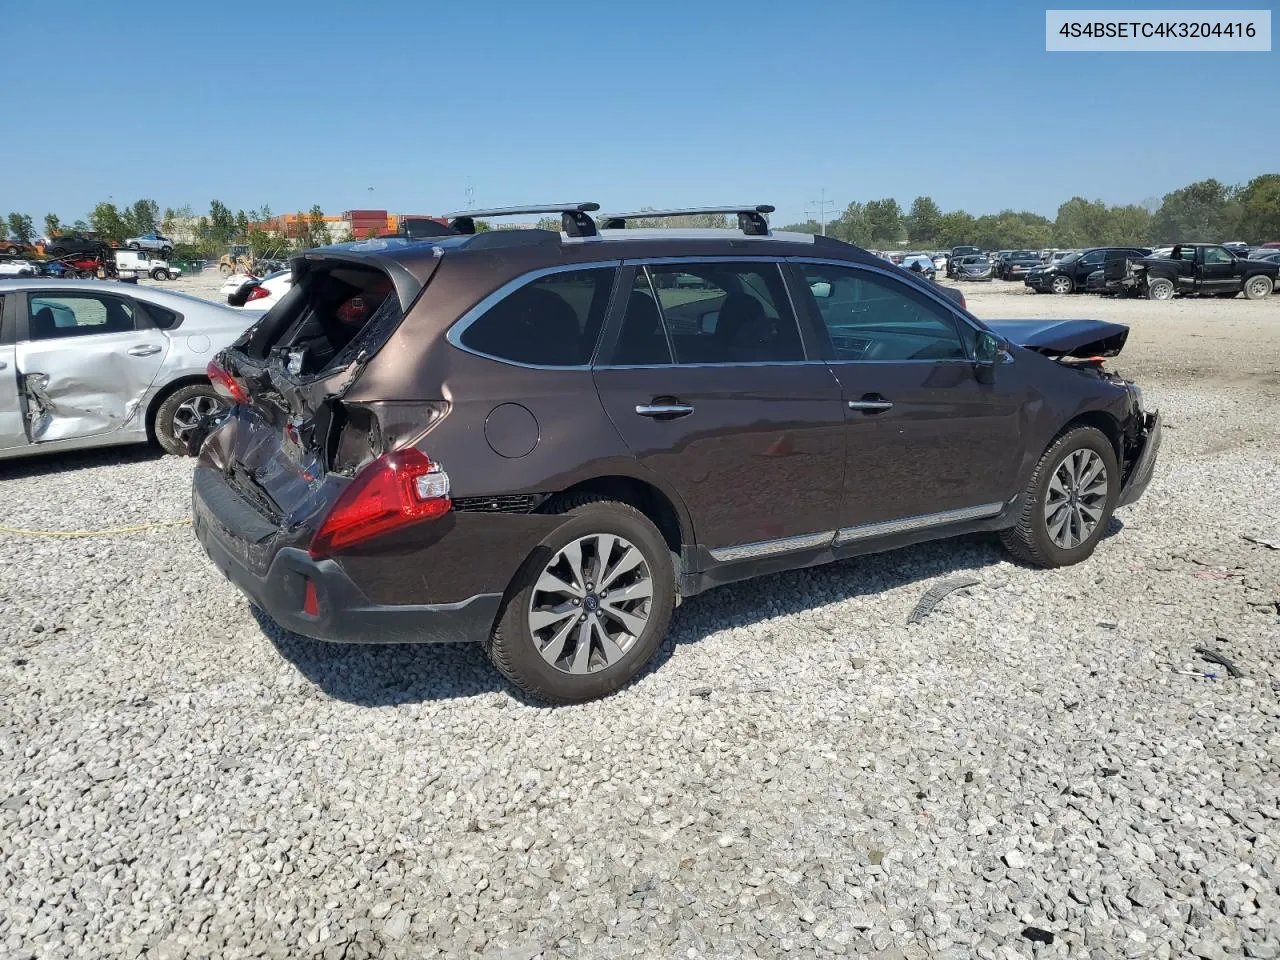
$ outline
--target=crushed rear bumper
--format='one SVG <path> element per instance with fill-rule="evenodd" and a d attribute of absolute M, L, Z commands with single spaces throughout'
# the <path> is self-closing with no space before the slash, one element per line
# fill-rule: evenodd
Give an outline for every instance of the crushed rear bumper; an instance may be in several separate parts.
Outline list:
<path fill-rule="evenodd" d="M 1146 414 L 1142 434 L 1140 451 L 1122 487 L 1117 506 L 1124 506 L 1136 502 L 1144 493 L 1152 478 L 1162 437 L 1162 432 L 1159 411 L 1153 411 Z"/>
<path fill-rule="evenodd" d="M 193 526 L 196 535 L 212 562 L 259 608 L 284 629 L 313 639 L 346 643 L 468 642 L 486 639 L 492 628 L 501 602 L 501 594 L 479 594 L 454 604 L 377 604 L 369 600 L 334 559 L 316 560 L 299 547 L 283 547 L 268 558 L 265 543 L 273 533 L 266 521 L 228 487 L 215 469 L 198 467 L 193 488 Z M 304 609 L 308 581 L 314 584 L 317 612 L 309 615 Z"/>

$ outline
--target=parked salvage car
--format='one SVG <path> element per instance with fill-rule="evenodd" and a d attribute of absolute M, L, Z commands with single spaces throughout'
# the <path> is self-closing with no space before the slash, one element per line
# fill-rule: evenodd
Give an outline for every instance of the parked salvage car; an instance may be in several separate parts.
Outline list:
<path fill-rule="evenodd" d="M 950 266 L 953 277 L 958 280 L 968 280 L 991 281 L 994 276 L 994 263 L 984 255 L 969 255 L 960 257 L 958 261 L 954 261 Z"/>
<path fill-rule="evenodd" d="M 5 255 L 12 258 L 24 254 L 30 254 L 34 249 L 28 244 L 16 239 L 4 239 L 0 238 L 0 255 Z"/>
<path fill-rule="evenodd" d="M 1023 279 L 1028 272 L 1040 266 L 1040 260 L 1038 252 L 1030 250 L 1014 250 L 997 263 L 997 272 L 1000 278 L 1007 281 Z"/>
<path fill-rule="evenodd" d="M 957 245 L 952 248 L 947 262 L 946 271 L 947 277 L 953 278 L 960 259 L 965 256 L 980 255 L 982 252 L 979 247 L 971 245 Z"/>
<path fill-rule="evenodd" d="M 1136 247 L 1097 247 L 1069 254 L 1054 262 L 1030 269 L 1024 277 L 1024 284 L 1038 293 L 1066 294 L 1084 291 L 1089 274 L 1096 270 L 1101 269 L 1109 253 L 1114 252 L 1137 258 L 1149 255 L 1149 249 Z"/>
<path fill-rule="evenodd" d="M 126 240 L 126 248 L 133 250 L 146 250 L 158 253 L 161 259 L 167 260 L 172 256 L 174 245 L 172 240 L 156 232 L 149 232 Z"/>
<path fill-rule="evenodd" d="M 268 310 L 276 304 L 293 286 L 291 271 L 286 269 L 273 272 L 260 279 L 249 279 L 227 296 L 227 304 L 232 307 L 263 311 Z"/>
<path fill-rule="evenodd" d="M 901 259 L 900 266 L 904 269 L 912 270 L 921 274 L 931 280 L 935 278 L 936 272 L 932 259 L 927 254 L 905 254 Z M 913 265 L 919 268 L 913 270 Z"/>
<path fill-rule="evenodd" d="M 24 277 L 37 275 L 38 271 L 37 265 L 25 260 L 13 260 L 11 261 L 0 261 L 0 278 L 9 277 Z"/>
<path fill-rule="evenodd" d="M 84 253 L 92 256 L 99 255 L 105 256 L 110 248 L 106 242 L 94 236 L 79 234 L 64 234 L 51 238 L 45 250 L 50 256 L 59 257 L 76 253 Z"/>
<path fill-rule="evenodd" d="M 596 226 L 584 205 L 472 211 L 455 218 L 455 236 L 326 247 L 295 258 L 296 289 L 211 365 L 211 378 L 233 407 L 203 443 L 193 480 L 193 530 L 215 565 L 284 628 L 313 638 L 346 642 L 480 641 L 499 672 L 536 698 L 569 703 L 606 695 L 636 675 L 659 649 L 676 602 L 720 584 L 964 532 L 997 531 L 1014 555 L 1042 567 L 1078 563 L 1093 553 L 1115 508 L 1139 498 L 1151 478 L 1161 427 L 1135 387 L 1091 358 L 1119 353 L 1128 328 L 1098 321 L 979 321 L 928 281 L 829 237 L 769 231 L 762 207 L 737 208 L 740 230 L 628 230 L 628 218 L 725 212 L 725 208 L 613 215 Z M 566 229 L 473 232 L 473 218 L 558 213 Z"/>
<path fill-rule="evenodd" d="M 1280 269 L 1280 265 L 1269 261 L 1238 258 L 1220 244 L 1176 244 L 1167 257 L 1148 257 L 1128 262 L 1127 274 L 1115 281 L 1116 285 L 1153 300 L 1170 300 L 1176 295 L 1205 295 L 1229 298 L 1243 292 L 1248 299 L 1264 299 L 1273 292 Z"/>
<path fill-rule="evenodd" d="M 169 453 L 186 453 L 184 442 L 202 418 L 218 412 L 224 405 L 208 381 L 205 368 L 213 354 L 231 343 L 254 317 L 186 295 L 105 281 L 34 278 L 0 282 L 0 460 L 41 452 L 141 442 L 154 438 Z"/>

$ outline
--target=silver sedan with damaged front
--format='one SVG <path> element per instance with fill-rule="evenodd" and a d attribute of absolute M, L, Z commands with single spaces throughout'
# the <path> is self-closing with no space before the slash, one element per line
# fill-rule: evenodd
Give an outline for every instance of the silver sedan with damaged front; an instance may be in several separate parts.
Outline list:
<path fill-rule="evenodd" d="M 232 343 L 259 315 L 237 311 L 183 294 L 112 282 L 31 278 L 0 282 L 0 460 L 52 451 L 155 441 L 170 454 L 187 454 L 189 441 L 224 409 L 225 403 L 207 379 L 206 367 L 215 354 Z"/>

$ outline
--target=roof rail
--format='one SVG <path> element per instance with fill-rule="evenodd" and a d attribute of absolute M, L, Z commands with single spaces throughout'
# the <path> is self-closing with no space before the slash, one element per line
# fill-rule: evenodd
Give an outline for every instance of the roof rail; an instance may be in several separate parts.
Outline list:
<path fill-rule="evenodd" d="M 536 205 L 461 211 L 445 214 L 450 226 L 459 234 L 475 234 L 475 218 L 560 213 L 563 232 L 573 237 L 594 236 L 597 232 L 595 223 L 588 214 L 600 210 L 600 204 L 593 202 Z"/>
<path fill-rule="evenodd" d="M 745 234 L 755 236 L 764 236 L 769 234 L 768 224 L 763 215 L 775 212 L 775 206 L 765 204 L 660 210 L 649 210 L 630 213 L 611 214 L 602 216 L 602 229 L 624 229 L 628 219 L 658 218 L 714 214 L 737 214 L 739 229 Z"/>

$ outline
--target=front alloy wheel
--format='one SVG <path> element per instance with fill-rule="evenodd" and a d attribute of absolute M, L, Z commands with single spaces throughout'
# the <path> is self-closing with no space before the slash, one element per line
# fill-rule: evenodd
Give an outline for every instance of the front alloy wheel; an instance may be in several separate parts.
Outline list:
<path fill-rule="evenodd" d="M 1070 278 L 1066 276 L 1055 276 L 1051 282 L 1051 289 L 1054 294 L 1063 295 L 1068 294 L 1072 292 L 1073 284 Z"/>
<path fill-rule="evenodd" d="M 1074 549 L 1090 537 L 1100 522 L 1107 501 L 1108 477 L 1105 465 L 1098 454 L 1086 448 L 1077 450 L 1067 456 L 1058 467 L 1051 478 L 1043 512 L 1047 531 L 1054 544 L 1065 550 Z"/>
<path fill-rule="evenodd" d="M 1055 440 L 1041 457 L 1022 496 L 1022 506 L 1015 526 L 1001 531 L 1000 536 L 1005 547 L 1020 560 L 1041 567 L 1058 567 L 1077 563 L 1089 557 L 1101 539 L 1120 494 L 1120 474 L 1115 450 L 1109 438 L 1096 427 L 1082 425 L 1068 429 Z"/>

